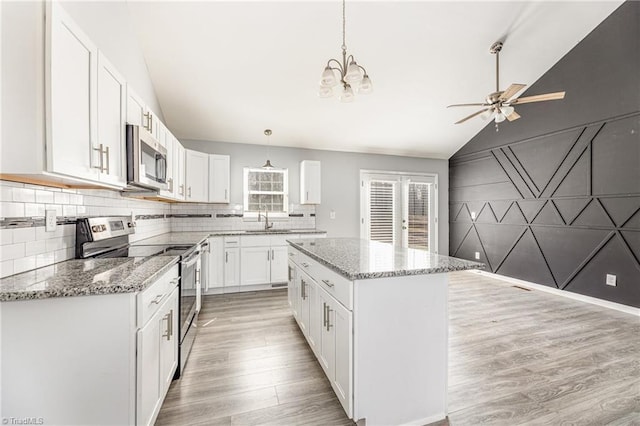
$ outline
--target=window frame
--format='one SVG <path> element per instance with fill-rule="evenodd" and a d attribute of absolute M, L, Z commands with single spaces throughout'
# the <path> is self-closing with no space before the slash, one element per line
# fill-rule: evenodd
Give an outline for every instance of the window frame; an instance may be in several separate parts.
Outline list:
<path fill-rule="evenodd" d="M 283 211 L 275 212 L 269 211 L 269 218 L 289 218 L 289 177 L 287 168 L 264 169 L 259 167 L 244 167 L 243 172 L 243 218 L 258 219 L 258 211 L 249 211 L 249 199 L 251 194 L 264 194 L 283 195 Z M 283 191 L 251 191 L 249 188 L 249 172 L 275 173 L 283 173 Z"/>

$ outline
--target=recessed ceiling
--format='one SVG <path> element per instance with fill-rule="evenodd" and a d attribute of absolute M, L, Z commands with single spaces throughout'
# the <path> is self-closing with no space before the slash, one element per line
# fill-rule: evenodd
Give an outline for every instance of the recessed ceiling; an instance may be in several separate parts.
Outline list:
<path fill-rule="evenodd" d="M 183 2 L 129 2 L 130 11 L 140 36 L 147 65 L 168 127 L 180 139 L 266 144 L 263 129 L 273 128 L 272 145 L 439 158 L 448 158 L 487 124 L 479 118 L 459 125 L 452 124 L 474 110 L 444 108 L 450 103 L 479 102 L 495 88 L 495 58 L 487 50 L 496 39 L 506 41 L 501 56 L 501 90 L 513 82 L 531 85 L 622 3 L 618 1 L 596 2 L 397 2 L 347 2 L 347 49 L 368 71 L 375 89 L 371 95 L 356 95 L 355 103 L 341 104 L 337 98 L 323 99 L 317 97 L 318 80 L 327 60 L 340 54 L 341 36 L 341 5 L 340 1 L 254 2 Z M 526 121 L 527 104 L 517 110 Z"/>

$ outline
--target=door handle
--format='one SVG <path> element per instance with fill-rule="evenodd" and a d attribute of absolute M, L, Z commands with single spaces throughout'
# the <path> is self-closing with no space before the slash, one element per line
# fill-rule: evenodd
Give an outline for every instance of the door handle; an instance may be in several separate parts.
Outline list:
<path fill-rule="evenodd" d="M 108 145 L 105 149 L 106 163 L 106 173 L 109 174 L 110 172 L 110 149 Z"/>
<path fill-rule="evenodd" d="M 99 155 L 99 166 L 93 166 L 91 167 L 97 169 L 101 172 L 105 171 L 103 158 L 104 152 L 103 148 L 103 144 L 99 144 L 98 148 L 93 148 L 94 151 L 98 151 Z"/>

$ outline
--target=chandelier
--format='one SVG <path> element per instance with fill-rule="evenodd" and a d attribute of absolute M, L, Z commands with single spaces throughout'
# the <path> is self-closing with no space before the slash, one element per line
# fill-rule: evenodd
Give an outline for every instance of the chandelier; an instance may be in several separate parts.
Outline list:
<path fill-rule="evenodd" d="M 321 76 L 320 85 L 318 93 L 319 97 L 324 98 L 332 97 L 334 87 L 340 84 L 343 86 L 339 96 L 340 101 L 345 103 L 354 101 L 354 87 L 360 94 L 367 94 L 372 92 L 372 83 L 364 67 L 360 66 L 352 55 L 347 56 L 347 52 L 345 30 L 346 25 L 345 12 L 345 0 L 342 0 L 342 62 L 333 58 L 329 60 Z"/>

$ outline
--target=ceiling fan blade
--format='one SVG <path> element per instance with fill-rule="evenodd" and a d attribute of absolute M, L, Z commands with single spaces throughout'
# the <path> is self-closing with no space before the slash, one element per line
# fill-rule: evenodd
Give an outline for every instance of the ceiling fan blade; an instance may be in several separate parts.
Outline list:
<path fill-rule="evenodd" d="M 476 116 L 481 114 L 486 111 L 490 110 L 492 108 L 487 108 L 480 110 L 460 120 L 455 123 L 455 124 L 459 124 L 464 122 Z"/>
<path fill-rule="evenodd" d="M 516 99 L 510 102 L 511 105 L 528 103 L 555 100 L 563 99 L 565 95 L 564 91 L 560 92 L 557 92 L 545 94 L 530 96 L 525 97 Z"/>
<path fill-rule="evenodd" d="M 512 121 L 519 119 L 521 117 L 518 113 L 514 111 L 510 115 L 506 116 L 507 120 L 511 122 Z"/>
<path fill-rule="evenodd" d="M 468 103 L 466 104 L 456 104 L 448 105 L 447 108 L 453 107 L 470 106 L 489 106 L 489 104 L 483 103 Z"/>
<path fill-rule="evenodd" d="M 499 100 L 501 101 L 505 101 L 511 98 L 526 86 L 525 84 L 512 84 L 500 95 Z"/>

